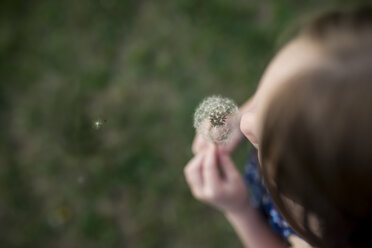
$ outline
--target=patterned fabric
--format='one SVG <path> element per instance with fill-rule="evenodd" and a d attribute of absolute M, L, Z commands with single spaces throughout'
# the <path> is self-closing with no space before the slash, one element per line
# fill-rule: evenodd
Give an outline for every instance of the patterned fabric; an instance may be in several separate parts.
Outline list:
<path fill-rule="evenodd" d="M 258 162 L 257 150 L 254 149 L 251 154 L 250 158 L 245 168 L 245 181 L 247 185 L 251 192 L 251 201 L 253 205 L 261 210 L 268 221 L 271 227 L 282 237 L 287 240 L 290 235 L 295 233 L 288 225 L 279 213 L 275 207 L 270 196 L 263 183 L 263 179 L 260 177 L 258 168 L 259 160 Z"/>

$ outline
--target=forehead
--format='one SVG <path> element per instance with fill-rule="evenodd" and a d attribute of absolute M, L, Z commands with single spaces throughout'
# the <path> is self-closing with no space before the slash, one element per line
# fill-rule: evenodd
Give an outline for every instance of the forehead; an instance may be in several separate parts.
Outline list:
<path fill-rule="evenodd" d="M 297 74 L 310 69 L 319 65 L 322 61 L 322 51 L 320 46 L 314 41 L 310 40 L 306 38 L 297 38 L 289 43 L 279 51 L 270 63 L 263 75 L 261 79 L 257 93 L 257 97 L 259 98 L 266 94 L 287 81 L 292 77 Z"/>
<path fill-rule="evenodd" d="M 257 91 L 255 95 L 257 106 L 257 114 L 260 115 L 264 108 L 269 102 L 272 96 L 276 91 L 293 77 L 298 74 L 315 68 L 324 65 L 326 61 L 325 59 L 324 52 L 319 44 L 307 38 L 297 38 L 289 43 L 278 52 L 265 71 L 262 77 Z"/>

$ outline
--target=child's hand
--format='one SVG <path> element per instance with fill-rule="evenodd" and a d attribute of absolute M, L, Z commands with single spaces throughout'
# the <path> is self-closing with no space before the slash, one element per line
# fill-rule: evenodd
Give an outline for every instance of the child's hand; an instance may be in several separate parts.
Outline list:
<path fill-rule="evenodd" d="M 192 151 L 195 155 L 204 151 L 210 146 L 214 143 L 204 138 L 200 135 L 196 133 L 192 146 Z M 219 151 L 226 153 L 231 153 L 239 143 L 242 140 L 243 136 L 240 132 L 234 133 L 234 136 L 230 142 L 226 143 L 219 144 Z"/>
<path fill-rule="evenodd" d="M 184 170 L 185 176 L 194 197 L 213 206 L 226 213 L 229 212 L 239 212 L 245 209 L 249 204 L 248 193 L 245 185 L 240 175 L 228 154 L 220 149 L 217 150 L 216 144 L 208 144 L 203 151 L 198 153 L 186 166 Z M 220 174 L 217 166 L 219 165 L 223 175 Z"/>

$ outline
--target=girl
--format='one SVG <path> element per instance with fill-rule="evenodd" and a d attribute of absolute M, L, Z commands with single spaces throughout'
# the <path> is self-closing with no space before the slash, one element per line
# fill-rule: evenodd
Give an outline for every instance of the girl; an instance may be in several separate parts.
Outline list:
<path fill-rule="evenodd" d="M 228 145 L 216 146 L 196 136 L 192 148 L 195 156 L 185 167 L 185 177 L 195 197 L 219 209 L 231 223 L 246 247 L 270 248 L 291 246 L 306 246 L 305 241 L 316 247 L 372 247 L 372 240 L 367 236 L 371 233 L 372 209 L 372 138 L 370 131 L 372 124 L 372 7 L 365 7 L 346 10 L 336 10 L 323 14 L 309 23 L 276 55 L 267 68 L 253 97 L 241 107 L 242 117 L 240 123 L 240 129 L 257 150 L 258 156 L 253 155 L 246 169 L 246 181 L 253 191 L 250 199 L 246 187 L 229 155 L 239 142 L 238 138 Z M 218 171 L 218 164 L 224 173 L 222 178 Z"/>

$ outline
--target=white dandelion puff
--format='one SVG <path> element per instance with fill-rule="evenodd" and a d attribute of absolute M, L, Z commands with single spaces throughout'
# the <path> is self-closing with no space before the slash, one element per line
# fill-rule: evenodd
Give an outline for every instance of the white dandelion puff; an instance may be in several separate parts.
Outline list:
<path fill-rule="evenodd" d="M 239 115 L 239 111 L 237 106 L 232 100 L 228 98 L 224 98 L 220 96 L 212 96 L 205 99 L 197 108 L 194 115 L 194 126 L 196 129 L 197 133 L 201 135 L 205 138 L 215 143 L 225 143 L 229 141 L 237 128 L 237 126 Z"/>

